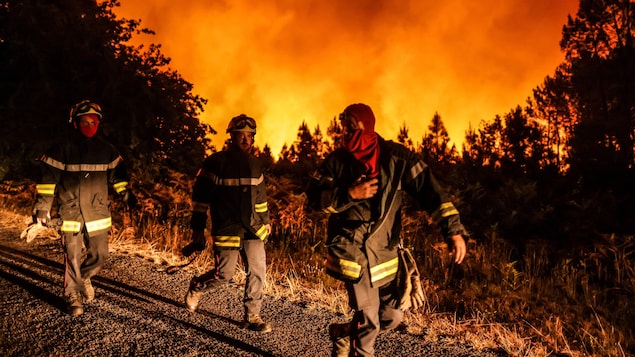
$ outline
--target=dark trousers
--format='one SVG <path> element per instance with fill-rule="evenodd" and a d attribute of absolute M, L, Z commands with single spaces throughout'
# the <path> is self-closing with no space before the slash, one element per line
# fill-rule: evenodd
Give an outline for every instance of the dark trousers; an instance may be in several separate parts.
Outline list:
<path fill-rule="evenodd" d="M 245 318 L 249 315 L 259 315 L 262 306 L 263 288 L 265 283 L 266 273 L 266 256 L 264 242 L 258 239 L 243 240 L 243 248 L 239 250 L 215 250 L 214 253 L 216 265 L 214 269 L 195 279 L 198 284 L 193 289 L 196 291 L 208 291 L 217 287 L 228 283 L 236 272 L 239 253 L 245 266 L 246 278 L 246 282 L 244 294 L 244 306 Z"/>
<path fill-rule="evenodd" d="M 351 343 L 350 356 L 374 356 L 374 344 L 376 339 L 380 332 L 396 328 L 401 323 L 403 316 L 403 312 L 393 307 L 395 286 L 394 281 L 381 287 L 372 287 L 370 283 L 368 272 L 364 271 L 360 280 L 356 283 L 346 283 L 346 287 L 348 294 L 350 307 L 355 311 L 350 328 Z"/>
<path fill-rule="evenodd" d="M 86 234 L 81 232 L 79 233 L 66 233 L 62 236 L 65 253 L 64 296 L 76 292 L 85 293 L 84 286 L 84 280 L 92 277 L 99 273 L 108 258 L 108 237 L 107 232 L 90 237 Z M 86 258 L 82 261 L 84 245 L 86 248 Z"/>

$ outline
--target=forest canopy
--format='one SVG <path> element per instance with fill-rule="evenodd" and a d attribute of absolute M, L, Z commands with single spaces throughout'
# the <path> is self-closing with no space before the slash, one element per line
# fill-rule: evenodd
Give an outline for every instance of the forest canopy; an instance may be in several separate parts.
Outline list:
<path fill-rule="evenodd" d="M 566 59 L 528 95 L 527 102 L 469 129 L 461 149 L 452 146 L 441 113 L 435 113 L 426 132 L 412 139 L 404 122 L 397 140 L 423 157 L 462 202 L 462 212 L 477 235 L 488 231 L 494 226 L 521 236 L 575 240 L 592 232 L 631 232 L 633 228 L 630 218 L 633 213 L 632 192 L 635 139 L 635 50 L 634 35 L 635 5 L 629 0 L 581 0 L 577 15 L 569 17 L 562 31 L 561 47 Z M 120 5 L 117 1 L 71 0 L 7 0 L 0 8 L 0 69 L 3 79 L 0 84 L 0 177 L 4 179 L 34 178 L 35 158 L 59 136 L 70 130 L 68 112 L 71 105 L 88 97 L 104 107 L 103 132 L 124 154 L 137 182 L 148 184 L 167 179 L 166 171 L 174 171 L 192 177 L 205 155 L 224 146 L 210 140 L 215 130 L 198 118 L 207 101 L 192 92 L 193 85 L 170 67 L 170 59 L 162 53 L 160 44 L 132 46 L 128 40 L 139 34 L 152 34 L 152 30 L 141 27 L 140 21 L 118 18 L 112 10 Z M 326 131 L 299 123 L 297 141 L 284 146 L 277 161 L 267 146 L 257 151 L 276 176 L 290 177 L 301 185 L 329 151 L 338 145 L 339 125 L 334 118 Z M 571 214 L 585 225 L 568 223 Z"/>
<path fill-rule="evenodd" d="M 140 27 L 140 21 L 117 18 L 112 10 L 119 2 L 113 1 L 70 0 L 66 1 L 11 0 L 4 2 L 0 9 L 0 69 L 3 79 L 0 85 L 0 114 L 3 124 L 0 128 L 0 178 L 20 178 L 31 169 L 35 157 L 49 146 L 52 141 L 69 130 L 68 119 L 70 107 L 81 100 L 90 99 L 100 104 L 104 110 L 103 132 L 122 152 L 135 168 L 137 162 L 144 162 L 147 169 L 160 172 L 164 168 L 171 168 L 180 172 L 193 173 L 210 145 L 209 134 L 214 132 L 212 128 L 200 122 L 197 117 L 206 101 L 192 93 L 192 84 L 182 78 L 178 72 L 169 68 L 170 59 L 162 53 L 160 45 L 132 46 L 127 43 L 134 35 L 152 32 Z"/>

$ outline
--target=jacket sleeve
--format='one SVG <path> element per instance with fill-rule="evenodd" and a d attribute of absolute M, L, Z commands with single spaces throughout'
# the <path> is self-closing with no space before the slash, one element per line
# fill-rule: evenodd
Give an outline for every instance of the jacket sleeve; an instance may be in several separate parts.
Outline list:
<path fill-rule="evenodd" d="M 190 225 L 193 231 L 203 231 L 206 227 L 210 202 L 211 202 L 212 192 L 213 186 L 214 184 L 210 177 L 210 173 L 204 164 L 203 167 L 197 172 L 193 188 L 192 199 L 192 213 Z"/>
<path fill-rule="evenodd" d="M 125 191 L 129 189 L 129 180 L 128 176 L 127 167 L 121 155 L 115 150 L 112 155 L 112 159 L 109 164 L 108 171 L 108 180 L 110 185 L 113 189 L 118 195 L 123 195 Z"/>
<path fill-rule="evenodd" d="M 348 191 L 349 185 L 342 182 L 340 171 L 338 168 L 338 162 L 333 155 L 329 155 L 325 160 L 319 169 L 313 176 L 307 192 L 307 206 L 312 209 L 329 213 L 338 213 L 344 211 L 357 203 L 350 197 Z"/>
<path fill-rule="evenodd" d="M 266 187 L 266 183 L 263 174 L 263 180 L 257 185 L 256 189 L 255 206 L 254 208 L 255 214 L 259 216 L 260 220 L 264 224 L 270 224 L 270 215 L 268 209 L 267 196 Z"/>
<path fill-rule="evenodd" d="M 449 198 L 446 192 L 440 185 L 427 164 L 417 156 L 413 156 L 408 162 L 407 169 L 403 182 L 404 190 L 413 197 L 415 198 L 421 208 L 429 213 L 434 224 L 438 225 L 441 229 L 443 236 L 446 240 L 450 237 L 457 234 L 467 237 L 467 232 L 461 222 L 459 213 Z"/>
<path fill-rule="evenodd" d="M 33 214 L 40 218 L 46 218 L 49 214 L 54 200 L 58 185 L 61 179 L 63 172 L 65 166 L 62 159 L 62 150 L 60 146 L 55 146 L 49 150 L 38 159 L 40 164 L 41 176 L 39 181 L 36 185 L 37 196 L 33 211 Z"/>

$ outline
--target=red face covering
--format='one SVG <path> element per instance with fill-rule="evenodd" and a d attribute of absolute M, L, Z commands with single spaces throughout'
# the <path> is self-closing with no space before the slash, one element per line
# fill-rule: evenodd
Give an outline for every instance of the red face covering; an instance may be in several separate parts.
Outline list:
<path fill-rule="evenodd" d="M 80 118 L 77 124 L 82 135 L 88 138 L 92 138 L 96 133 L 98 129 L 99 123 L 99 116 L 92 114 L 88 114 L 83 116 L 85 118 Z"/>
<path fill-rule="evenodd" d="M 343 124 L 349 133 L 343 139 L 344 148 L 351 152 L 356 158 L 366 166 L 367 170 L 366 174 L 370 177 L 376 177 L 379 173 L 378 161 L 379 157 L 378 135 L 374 131 L 375 118 L 371 108 L 365 104 L 357 103 L 349 106 L 343 111 L 344 119 Z"/>

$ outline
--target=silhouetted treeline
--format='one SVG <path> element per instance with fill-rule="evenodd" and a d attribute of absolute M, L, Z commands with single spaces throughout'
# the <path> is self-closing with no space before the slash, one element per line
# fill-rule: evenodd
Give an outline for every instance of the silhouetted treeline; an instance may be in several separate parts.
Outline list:
<path fill-rule="evenodd" d="M 578 12 L 564 23 L 561 44 L 566 60 L 528 96 L 526 103 L 467 130 L 461 150 L 452 145 L 441 114 L 437 113 L 431 118 L 406 118 L 397 140 L 422 156 L 454 194 L 465 223 L 476 239 L 497 233 L 513 241 L 544 240 L 557 243 L 564 247 L 592 242 L 598 235 L 610 233 L 632 234 L 635 226 L 632 189 L 635 140 L 635 4 L 628 0 L 581 0 Z M 71 129 L 67 123 L 69 106 L 87 97 L 102 104 L 105 112 L 103 132 L 126 156 L 138 183 L 150 185 L 164 180 L 166 171 L 172 170 L 192 176 L 208 150 L 223 146 L 211 144 L 212 128 L 199 122 L 198 115 L 207 101 L 192 93 L 192 85 L 169 67 L 170 60 L 162 54 L 159 45 L 133 47 L 126 42 L 135 34 L 152 32 L 140 27 L 140 21 L 120 19 L 112 13 L 117 1 L 107 1 L 99 5 L 93 0 L 7 0 L 0 5 L 0 176 L 3 180 L 32 177 L 35 157 L 56 137 Z M 284 146 L 277 161 L 266 144 L 257 154 L 269 165 L 271 176 L 288 178 L 296 193 L 301 192 L 311 174 L 326 154 L 339 145 L 341 129 L 334 117 L 325 133 L 318 127 L 312 130 L 302 121 L 296 142 Z M 406 122 L 429 120 L 428 132 L 411 139 Z"/>
<path fill-rule="evenodd" d="M 634 177 L 635 102 L 635 3 L 627 0 L 610 0 L 602 1 L 582 0 L 576 17 L 570 16 L 563 28 L 561 46 L 566 60 L 532 92 L 526 103 L 468 130 L 460 153 L 452 145 L 440 114 L 435 112 L 427 131 L 419 140 L 410 138 L 406 122 L 401 126 L 397 140 L 412 150 L 418 152 L 455 194 L 466 223 L 476 238 L 500 234 L 512 241 L 544 240 L 556 243 L 564 249 L 592 242 L 600 235 L 613 233 L 632 234 L 635 230 Z M 298 188 L 328 150 L 332 148 L 328 143 L 339 143 L 337 122 L 334 118 L 327 132 L 330 141 L 324 142 L 318 126 L 312 134 L 305 122 L 299 127 L 297 142 L 283 148 L 282 161 L 274 165 L 273 172 L 279 175 L 293 171 Z M 420 121 L 428 118 L 408 118 L 408 121 Z"/>
<path fill-rule="evenodd" d="M 104 113 L 101 129 L 111 142 L 122 150 L 139 179 L 162 180 L 165 167 L 192 174 L 200 163 L 210 143 L 207 134 L 213 132 L 212 128 L 199 122 L 197 117 L 206 101 L 191 93 L 192 85 L 168 67 L 170 60 L 162 54 L 160 46 L 134 47 L 126 43 L 131 37 L 142 32 L 151 33 L 148 29 L 141 29 L 139 21 L 118 19 L 112 11 L 118 1 L 97 2 L 93 0 L 5 0 L 0 6 L 0 115 L 2 122 L 0 129 L 0 177 L 4 179 L 19 178 L 32 171 L 34 158 L 49 146 L 52 140 L 70 130 L 68 119 L 70 106 L 84 99 L 90 99 L 102 105 Z"/>

